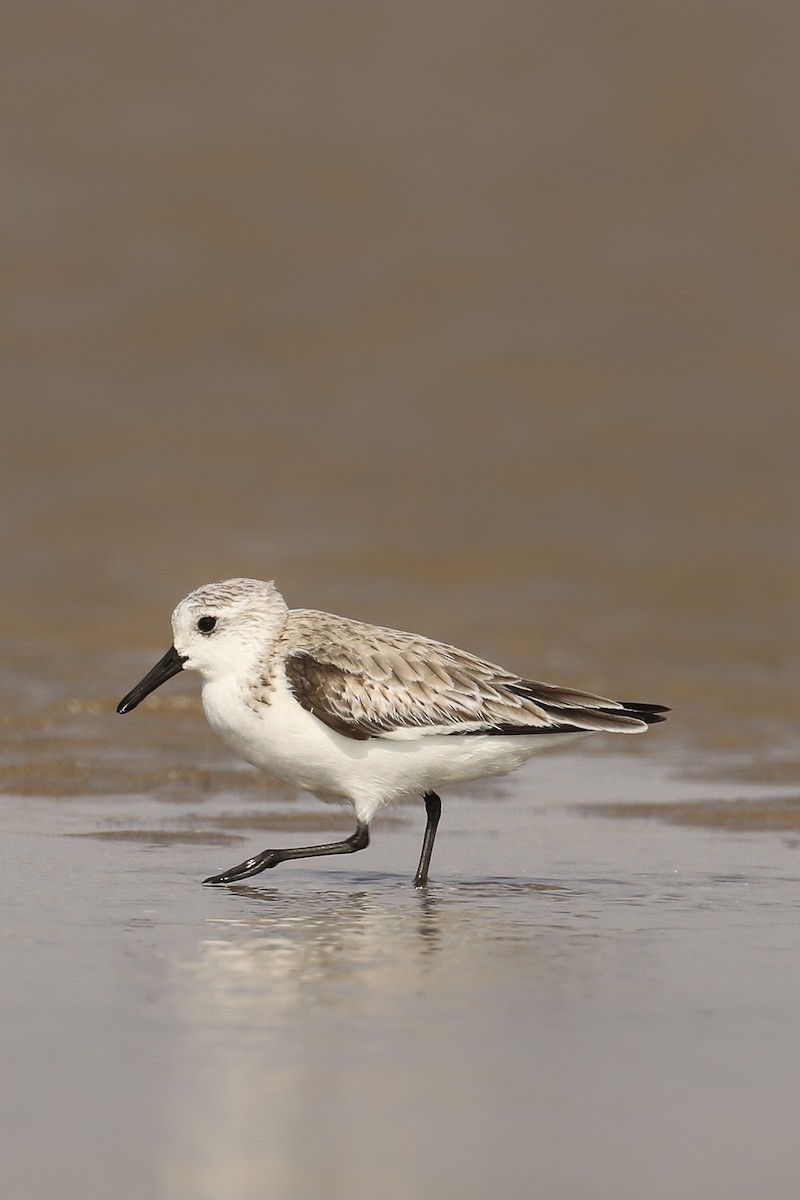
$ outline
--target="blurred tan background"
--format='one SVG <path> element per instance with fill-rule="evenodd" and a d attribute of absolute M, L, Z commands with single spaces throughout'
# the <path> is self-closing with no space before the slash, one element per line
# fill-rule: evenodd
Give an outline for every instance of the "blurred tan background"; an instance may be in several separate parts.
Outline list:
<path fill-rule="evenodd" d="M 0 532 L 0 777 L 4 886 L 0 1020 L 0 1194 L 19 1200 L 228 1200 L 375 1200 L 441 1199 L 770 1200 L 796 1193 L 798 825 L 800 229 L 800 5 L 786 1 L 408 0 L 402 4 L 9 0 L 0 6 Z M 422 830 L 418 799 L 379 818 L 369 854 L 271 871 L 250 888 L 201 889 L 200 879 L 270 845 L 322 841 L 351 820 L 248 771 L 207 730 L 193 679 L 175 680 L 123 722 L 114 705 L 168 647 L 170 609 L 195 585 L 235 574 L 275 577 L 291 605 L 320 607 L 449 639 L 534 677 L 674 707 L 669 723 L 638 739 L 599 739 L 503 780 L 448 791 L 430 890 L 409 887 Z"/>
<path fill-rule="evenodd" d="M 292 604 L 327 608 L 460 641 L 532 673 L 676 704 L 670 744 L 759 753 L 762 766 L 792 753 L 798 632 L 797 497 L 799 252 L 798 7 L 788 3 L 559 3 L 256 4 L 53 4 L 5 4 L 1 80 L 3 122 L 1 304 L 4 704 L 99 689 L 111 699 L 167 637 L 171 606 L 196 584 L 236 573 L 276 578 Z"/>

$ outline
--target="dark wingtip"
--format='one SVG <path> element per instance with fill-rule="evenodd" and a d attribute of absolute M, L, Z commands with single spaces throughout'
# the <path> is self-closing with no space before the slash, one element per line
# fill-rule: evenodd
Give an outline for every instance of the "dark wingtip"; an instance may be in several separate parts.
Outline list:
<path fill-rule="evenodd" d="M 667 720 L 666 714 L 672 710 L 667 706 L 642 702 L 633 702 L 621 701 L 625 713 L 634 717 L 649 725 L 663 722 Z"/>
<path fill-rule="evenodd" d="M 648 712 L 636 714 L 638 717 L 645 722 L 648 726 L 666 721 L 667 717 L 661 713 Z"/>

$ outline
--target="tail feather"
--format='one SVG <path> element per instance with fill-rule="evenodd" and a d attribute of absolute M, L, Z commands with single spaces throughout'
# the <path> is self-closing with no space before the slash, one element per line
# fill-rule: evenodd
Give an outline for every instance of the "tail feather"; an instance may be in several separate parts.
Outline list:
<path fill-rule="evenodd" d="M 588 693 L 527 680 L 520 680 L 507 686 L 509 691 L 532 702 L 552 720 L 553 724 L 540 727 L 540 733 L 599 731 L 639 733 L 649 726 L 666 720 L 667 706 L 646 702 L 615 701 Z M 505 725 L 496 728 L 497 733 L 538 732 L 532 727 Z"/>

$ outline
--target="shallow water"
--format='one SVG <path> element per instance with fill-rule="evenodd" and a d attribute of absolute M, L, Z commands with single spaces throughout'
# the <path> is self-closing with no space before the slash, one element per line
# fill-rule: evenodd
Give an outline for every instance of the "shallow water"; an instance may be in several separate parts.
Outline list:
<path fill-rule="evenodd" d="M 0 999 L 0 1186 L 3 1196 L 174 1200 L 530 1196 L 569 1200 L 794 1197 L 800 960 L 797 930 L 800 766 L 796 729 L 800 594 L 798 566 L 797 112 L 797 9 L 699 4 L 643 9 L 478 3 L 294 8 L 194 4 L 113 12 L 89 0 L 65 18 L 57 4 L 16 5 L 0 52 L 10 135 L 0 213 L 7 249 L 0 285 L 0 370 L 8 406 L 0 449 L 3 651 L 0 661 L 0 809 L 6 890 Z M 672 718 L 640 739 L 602 738 L 535 760 L 514 777 L 448 791 L 427 892 L 409 887 L 423 834 L 419 801 L 380 815 L 369 850 L 350 859 L 290 864 L 231 889 L 202 889 L 200 879 L 266 847 L 347 833 L 351 819 L 237 764 L 204 725 L 193 679 L 176 679 L 122 721 L 114 705 L 169 645 L 169 610 L 194 585 L 238 573 L 276 579 L 290 602 L 440 636 L 541 679 L 674 706 Z"/>
<path fill-rule="evenodd" d="M 418 807 L 402 807 L 394 824 L 377 820 L 373 845 L 361 859 L 286 869 L 231 889 L 202 889 L 198 879 L 266 840 L 254 827 L 240 847 L 220 839 L 219 815 L 242 813 L 234 798 L 193 803 L 133 797 L 8 801 L 3 812 L 7 891 L 2 999 L 7 1066 L 16 1082 L 3 1096 L 8 1195 L 220 1196 L 407 1195 L 410 1190 L 476 1197 L 490 1187 L 522 1197 L 532 1184 L 556 1196 L 790 1195 L 794 1173 L 794 1098 L 800 1055 L 795 1031 L 800 962 L 796 916 L 797 836 L 681 828 L 640 817 L 619 823 L 576 807 L 570 794 L 613 795 L 620 805 L 641 795 L 697 797 L 697 789 L 663 779 L 649 762 L 626 774 L 626 760 L 604 756 L 571 762 L 542 758 L 536 784 L 548 799 L 534 807 L 521 784 L 447 803 L 431 888 L 421 894 L 409 886 L 422 827 Z M 49 1154 L 30 1157 L 35 1132 L 47 1137 Z M 297 832 L 309 825 L 310 801 L 297 816 Z"/>

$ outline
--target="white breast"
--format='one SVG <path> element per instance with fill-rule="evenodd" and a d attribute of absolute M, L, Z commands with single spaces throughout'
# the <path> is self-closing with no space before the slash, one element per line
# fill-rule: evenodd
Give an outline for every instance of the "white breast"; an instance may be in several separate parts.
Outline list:
<path fill-rule="evenodd" d="M 417 738 L 353 740 L 333 731 L 300 706 L 282 678 L 271 688 L 267 702 L 254 709 L 248 706 L 240 682 L 231 677 L 205 684 L 202 695 L 207 720 L 224 741 L 247 761 L 275 777 L 325 798 L 352 802 L 359 820 L 368 821 L 382 806 L 405 794 L 419 794 L 443 784 L 505 773 L 515 769 L 539 751 L 583 737 L 586 733 L 497 736 L 421 735 Z"/>

